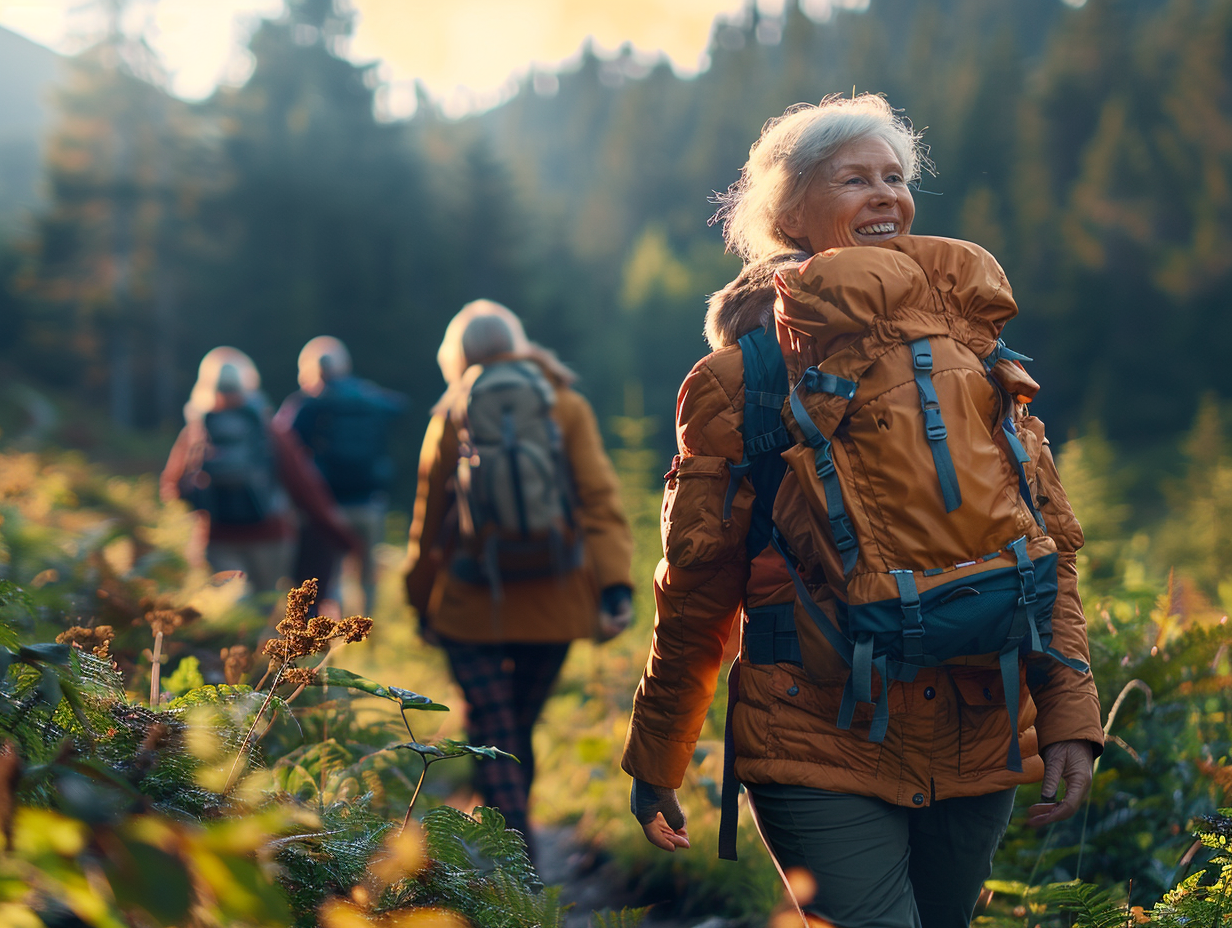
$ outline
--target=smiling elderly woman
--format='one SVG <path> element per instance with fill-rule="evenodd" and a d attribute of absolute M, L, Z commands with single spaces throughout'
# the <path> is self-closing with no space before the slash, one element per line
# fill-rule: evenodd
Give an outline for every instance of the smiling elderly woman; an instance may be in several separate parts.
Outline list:
<path fill-rule="evenodd" d="M 712 298 L 705 329 L 713 353 L 699 362 L 682 385 L 677 412 L 678 451 L 663 508 L 664 559 L 656 574 L 656 623 L 650 657 L 636 696 L 622 767 L 634 777 L 632 808 L 651 842 L 670 852 L 690 845 L 677 795 L 715 688 L 725 643 L 737 619 L 742 631 L 740 661 L 733 670 L 728 727 L 735 777 L 745 785 L 757 825 L 781 872 L 804 867 L 817 890 L 796 900 L 801 910 L 842 928 L 956 928 L 967 925 L 1021 784 L 1043 781 L 1042 800 L 1028 811 L 1028 823 L 1038 826 L 1070 816 L 1085 796 L 1103 737 L 1074 565 L 1082 538 L 1041 431 L 1022 401 L 1038 386 L 994 347 L 1001 323 L 1016 311 L 997 262 L 971 243 L 909 236 L 916 209 L 909 186 L 925 164 L 918 137 L 881 97 L 868 95 L 794 108 L 766 125 L 736 185 L 722 197 L 726 244 L 747 262 L 739 277 Z M 794 577 L 774 545 L 767 545 L 770 503 L 756 494 L 756 471 L 741 479 L 749 430 L 742 336 L 762 330 L 797 378 L 806 355 L 823 362 L 821 342 L 860 353 L 865 335 L 876 328 L 885 351 L 864 355 L 866 377 L 893 352 L 903 358 L 902 330 L 925 319 L 927 337 L 955 358 L 967 349 L 940 336 L 981 328 L 971 303 L 981 281 L 992 281 L 987 302 L 1001 312 L 983 353 L 965 352 L 975 366 L 974 388 L 994 409 L 981 440 L 994 444 L 1001 422 L 1034 430 L 1020 498 L 1016 477 L 1009 504 L 1027 516 L 1016 528 L 1056 558 L 1051 640 L 1061 661 L 1044 669 L 1035 648 L 1000 646 L 993 652 L 919 666 L 909 680 L 891 673 L 884 699 L 889 715 L 878 739 L 872 709 L 840 721 L 845 686 L 855 675 L 839 662 L 835 635 L 814 634 L 827 618 L 845 634 L 847 618 L 833 604 L 850 591 L 851 567 L 832 561 Z M 945 480 L 926 456 L 918 469 L 931 483 L 903 468 L 891 476 L 901 484 L 920 483 L 920 498 L 875 503 L 901 515 L 884 530 L 892 535 L 928 506 L 941 507 Z M 812 476 L 789 470 L 773 514 L 783 536 L 812 517 L 787 508 L 784 493 Z M 899 271 L 924 281 L 925 302 L 901 314 L 893 296 Z M 804 339 L 792 328 L 791 307 L 807 305 L 838 313 Z M 910 391 L 916 422 L 925 397 L 912 382 L 913 349 L 892 388 Z M 835 449 L 859 396 L 834 405 Z M 851 326 L 856 310 L 876 303 L 884 312 L 861 333 Z M 945 525 L 982 517 L 973 479 L 967 506 Z M 799 420 L 776 402 L 765 415 L 801 435 Z M 841 495 L 864 512 L 864 497 L 845 483 Z M 944 570 L 983 569 L 960 557 Z M 962 504 L 946 497 L 941 521 Z M 967 287 L 973 266 L 985 276 Z M 991 469 L 1013 475 L 1009 460 Z M 1018 694 L 1005 685 L 1019 672 Z M 806 287 L 825 276 L 826 289 Z"/>

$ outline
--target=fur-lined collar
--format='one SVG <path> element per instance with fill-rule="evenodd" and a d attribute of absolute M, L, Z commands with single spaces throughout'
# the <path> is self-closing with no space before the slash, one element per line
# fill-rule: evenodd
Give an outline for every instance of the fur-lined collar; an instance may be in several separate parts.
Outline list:
<path fill-rule="evenodd" d="M 704 335 L 711 349 L 716 350 L 736 343 L 742 336 L 759 327 L 765 327 L 772 319 L 776 294 L 773 275 L 782 267 L 801 263 L 810 257 L 807 253 L 800 251 L 778 253 L 753 264 L 746 265 L 735 279 L 710 297 L 706 317 Z"/>

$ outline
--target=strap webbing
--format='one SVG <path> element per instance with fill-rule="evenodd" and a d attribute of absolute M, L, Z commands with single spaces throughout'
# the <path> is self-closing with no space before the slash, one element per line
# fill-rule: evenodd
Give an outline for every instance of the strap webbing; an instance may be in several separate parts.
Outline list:
<path fill-rule="evenodd" d="M 946 442 L 947 434 L 945 423 L 941 414 L 939 400 L 931 376 L 933 360 L 928 338 L 922 338 L 909 343 L 917 388 L 919 393 L 924 419 L 926 437 L 929 443 L 947 512 L 954 512 L 961 504 L 961 496 L 956 471 Z"/>
<path fill-rule="evenodd" d="M 729 482 L 725 496 L 722 517 L 723 521 L 731 520 L 733 504 L 743 477 L 751 470 L 753 463 L 746 452 L 739 463 L 735 464 L 729 463 Z"/>
<path fill-rule="evenodd" d="M 888 662 L 885 655 L 874 658 L 873 665 L 879 675 L 881 683 L 881 690 L 876 704 L 868 738 L 869 742 L 880 743 L 884 740 L 888 728 L 889 714 L 888 698 L 889 680 Z"/>
<path fill-rule="evenodd" d="M 852 665 L 853 696 L 857 702 L 872 703 L 873 699 L 871 688 L 874 639 L 872 633 L 865 633 L 857 638 L 853 648 Z"/>
<path fill-rule="evenodd" d="M 1027 552 L 1025 536 L 1021 536 L 1010 543 L 1008 547 L 1015 556 L 1017 570 L 1020 578 L 1021 594 L 1019 604 L 1024 610 L 1029 629 L 1023 631 L 1023 635 L 1030 634 L 1030 651 L 1044 651 L 1039 631 L 1035 606 L 1038 601 L 1034 566 Z"/>
<path fill-rule="evenodd" d="M 837 376 L 831 373 L 821 371 L 815 366 L 807 369 L 802 376 L 802 381 L 806 386 L 807 390 L 812 393 L 831 393 L 849 401 L 854 398 L 858 387 L 858 383 Z"/>
<path fill-rule="evenodd" d="M 794 602 L 746 609 L 747 620 L 743 629 L 743 652 L 750 664 L 770 664 L 784 662 L 803 663 L 794 621 Z"/>
<path fill-rule="evenodd" d="M 1025 470 L 1025 465 L 1030 459 L 1017 435 L 1017 430 L 1011 418 L 1007 415 L 1002 424 L 1002 429 L 1014 457 L 1016 469 L 1018 473 L 1020 494 L 1026 503 L 1035 520 L 1041 529 L 1048 532 L 1042 515 L 1037 508 L 1031 494 Z"/>
<path fill-rule="evenodd" d="M 1019 651 L 1017 643 L 1006 646 L 1000 655 L 1000 665 L 1006 705 L 1010 723 L 1010 741 L 1007 756 L 1007 769 L 1017 772 L 1022 772 L 1022 761 L 1019 744 L 1018 733 L 1019 698 L 1019 663 L 1018 659 Z"/>
<path fill-rule="evenodd" d="M 1000 666 L 1007 711 L 1010 723 L 1010 742 L 1007 754 L 1007 769 L 1022 773 L 1022 762 L 1018 739 L 1019 679 L 1019 654 L 1024 651 L 1023 644 L 1029 635 L 1029 649 L 1036 652 L 1042 649 L 1035 608 L 1038 599 L 1034 566 L 1027 553 L 1025 536 L 1021 536 L 1007 546 L 1014 555 L 1020 580 L 1021 593 L 1009 635 L 1000 654 Z"/>
<path fill-rule="evenodd" d="M 772 534 L 770 543 L 783 559 L 794 586 L 798 600 L 840 658 L 850 667 L 853 659 L 853 643 L 837 629 L 816 603 L 788 554 L 784 540 L 776 528 Z"/>
<path fill-rule="evenodd" d="M 903 658 L 906 662 L 921 663 L 923 656 L 923 644 L 924 630 L 922 622 L 920 598 L 912 570 L 891 570 L 897 585 L 900 598 L 902 613 Z"/>
<path fill-rule="evenodd" d="M 870 633 L 859 637 L 853 648 L 852 670 L 845 684 L 836 725 L 841 730 L 850 730 L 853 720 L 856 703 L 874 704 L 874 712 L 869 731 L 868 741 L 878 743 L 882 742 L 888 729 L 889 714 L 888 693 L 891 676 L 895 667 L 904 666 L 897 662 L 890 662 L 885 654 L 874 656 L 874 636 Z M 880 688 L 875 702 L 872 691 L 872 672 L 874 668 L 879 676 Z"/>
<path fill-rule="evenodd" d="M 814 449 L 816 473 L 821 481 L 826 499 L 828 518 L 835 545 L 840 555 L 844 573 L 850 573 L 858 558 L 858 542 L 844 505 L 841 488 L 831 455 L 831 443 L 815 425 L 804 406 L 800 394 L 809 391 L 810 373 L 820 373 L 811 367 L 800 380 L 790 395 L 790 404 L 793 416 L 804 435 L 806 443 Z M 851 385 L 854 394 L 854 385 L 849 381 L 842 382 Z M 820 382 L 815 376 L 813 382 Z"/>
<path fill-rule="evenodd" d="M 728 860 L 737 860 L 736 844 L 738 820 L 738 804 L 740 784 L 734 772 L 736 754 L 734 745 L 733 722 L 734 709 L 739 697 L 740 660 L 736 659 L 732 664 L 728 677 L 728 698 L 726 714 L 724 737 L 723 772 L 722 776 L 718 841 L 718 858 Z"/>
<path fill-rule="evenodd" d="M 996 363 L 1003 359 L 1018 361 L 1033 361 L 1034 359 L 1009 348 L 1002 339 L 998 339 L 993 351 L 981 360 L 987 372 L 991 372 Z"/>
<path fill-rule="evenodd" d="M 741 428 L 743 439 L 741 462 L 729 466 L 729 482 L 724 502 L 723 519 L 730 519 L 735 498 L 743 479 L 748 478 L 755 492 L 746 547 L 750 561 L 768 544 L 774 499 L 787 466 L 777 453 L 795 444 L 782 421 L 782 408 L 789 390 L 786 366 L 773 328 L 760 327 L 739 338 L 744 370 L 744 410 Z"/>

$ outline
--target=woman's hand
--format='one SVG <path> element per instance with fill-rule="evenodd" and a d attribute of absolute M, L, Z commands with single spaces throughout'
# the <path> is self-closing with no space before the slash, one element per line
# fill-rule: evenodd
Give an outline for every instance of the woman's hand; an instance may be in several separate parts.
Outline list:
<path fill-rule="evenodd" d="M 1042 752 L 1045 763 L 1045 773 L 1041 789 L 1041 801 L 1028 808 L 1027 825 L 1039 828 L 1070 817 L 1076 812 L 1089 791 L 1093 776 L 1094 754 L 1092 744 L 1084 740 L 1072 740 L 1053 743 L 1045 747 Z M 1063 780 L 1065 787 L 1065 793 L 1061 801 L 1057 800 L 1057 788 Z"/>
<path fill-rule="evenodd" d="M 688 849 L 690 845 L 686 828 L 673 829 L 667 822 L 663 814 L 659 811 L 651 822 L 642 824 L 643 829 L 648 841 L 655 846 L 669 852 L 674 852 L 677 847 Z"/>
<path fill-rule="evenodd" d="M 678 847 L 688 849 L 690 845 L 687 834 L 685 814 L 680 806 L 674 789 L 657 786 L 635 778 L 632 786 L 630 800 L 631 810 L 643 828 L 648 841 L 655 846 L 673 853 Z"/>

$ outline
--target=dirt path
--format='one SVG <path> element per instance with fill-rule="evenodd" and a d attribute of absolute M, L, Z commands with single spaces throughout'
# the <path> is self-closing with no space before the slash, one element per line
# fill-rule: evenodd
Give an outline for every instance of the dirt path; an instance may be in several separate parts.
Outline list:
<path fill-rule="evenodd" d="M 632 904 L 624 888 L 629 883 L 626 875 L 618 873 L 611 862 L 603 862 L 596 859 L 593 851 L 579 844 L 572 829 L 561 827 L 535 829 L 538 852 L 538 870 L 545 884 L 563 886 L 562 901 L 574 905 L 566 917 L 565 928 L 591 928 L 591 914 L 596 911 L 617 910 Z M 654 919 L 653 910 L 644 924 L 645 928 L 735 928 L 737 923 L 718 916 L 710 916 L 688 921 Z"/>

